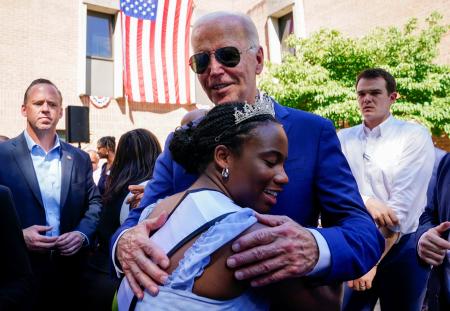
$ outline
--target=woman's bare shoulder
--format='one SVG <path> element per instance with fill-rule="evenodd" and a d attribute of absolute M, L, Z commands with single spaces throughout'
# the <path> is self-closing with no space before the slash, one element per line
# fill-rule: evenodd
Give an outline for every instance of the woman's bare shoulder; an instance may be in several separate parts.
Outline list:
<path fill-rule="evenodd" d="M 149 215 L 148 218 L 153 218 L 158 216 L 162 213 L 165 212 L 169 215 L 174 209 L 183 197 L 185 193 L 185 191 L 183 191 L 167 197 L 157 202 L 156 205 L 152 211 Z"/>
<path fill-rule="evenodd" d="M 203 274 L 195 281 L 194 285 L 193 292 L 201 296 L 204 296 L 213 299 L 222 300 L 235 298 L 245 292 L 248 287 L 248 282 L 237 280 L 234 276 L 234 270 L 227 267 L 226 261 L 228 257 L 234 254 L 234 253 L 231 247 L 232 243 L 241 236 L 260 229 L 266 227 L 266 226 L 259 223 L 255 223 L 232 241 L 224 245 L 215 252 L 211 257 L 210 264 L 205 269 Z"/>

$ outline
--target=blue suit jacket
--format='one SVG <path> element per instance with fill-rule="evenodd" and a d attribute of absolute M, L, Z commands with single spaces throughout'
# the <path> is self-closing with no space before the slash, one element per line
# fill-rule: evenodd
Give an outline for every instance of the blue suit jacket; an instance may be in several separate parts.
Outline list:
<path fill-rule="evenodd" d="M 288 137 L 289 145 L 288 159 L 285 164 L 285 170 L 289 177 L 289 182 L 277 199 L 277 205 L 272 208 L 271 214 L 287 215 L 302 225 L 308 227 L 317 227 L 319 215 L 324 228 L 318 229 L 327 242 L 331 253 L 331 267 L 322 280 L 326 282 L 341 281 L 355 278 L 364 274 L 373 267 L 380 257 L 384 247 L 384 240 L 379 233 L 371 217 L 365 208 L 347 162 L 340 149 L 340 145 L 334 127 L 330 121 L 316 115 L 285 107 L 275 103 L 276 119 L 281 122 Z M 187 174 L 183 168 L 173 161 L 168 146 L 171 136 L 168 137 L 164 151 L 157 160 L 152 181 L 147 184 L 140 208 L 132 210 L 128 218 L 112 238 L 112 246 L 122 230 L 135 225 L 143 208 L 159 199 L 184 190 L 195 181 L 196 176 Z"/>
<path fill-rule="evenodd" d="M 442 159 L 437 170 L 436 183 L 433 192 L 432 199 L 428 204 L 420 218 L 416 236 L 417 242 L 420 238 L 420 236 L 428 230 L 436 226 L 445 221 L 450 221 L 450 154 L 447 153 Z"/>
<path fill-rule="evenodd" d="M 450 221 L 450 153 L 444 156 L 439 165 L 436 176 L 436 183 L 433 189 L 432 200 L 429 201 L 419 221 L 419 226 L 416 233 L 416 245 L 422 235 L 428 230 L 436 226 L 445 221 Z M 429 306 L 436 308 L 439 304 L 441 310 L 448 310 L 448 303 L 446 306 L 445 304 L 447 292 L 445 278 L 447 277 L 445 265 L 440 265 L 433 268 L 428 285 L 428 291 L 427 295 L 429 295 L 428 302 Z M 443 237 L 444 239 L 448 239 L 449 231 L 447 230 Z M 447 258 L 444 258 L 444 263 L 446 262 Z"/>
<path fill-rule="evenodd" d="M 88 154 L 68 144 L 61 141 L 61 175 L 60 220 L 60 234 L 76 230 L 85 234 L 91 242 L 97 225 L 101 208 L 101 199 L 92 177 L 92 167 Z M 46 225 L 46 217 L 39 186 L 25 138 L 23 133 L 17 137 L 1 144 L 0 145 L 0 183 L 10 188 L 22 228 L 26 228 L 33 225 Z"/>

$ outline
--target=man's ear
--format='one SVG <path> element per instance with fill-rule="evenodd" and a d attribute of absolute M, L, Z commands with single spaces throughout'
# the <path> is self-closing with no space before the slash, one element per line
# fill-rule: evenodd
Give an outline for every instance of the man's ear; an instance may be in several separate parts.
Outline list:
<path fill-rule="evenodd" d="M 396 92 L 392 92 L 389 96 L 391 103 L 392 104 L 395 102 L 398 97 L 398 93 Z"/>
<path fill-rule="evenodd" d="M 231 157 L 232 153 L 231 152 L 226 146 L 222 145 L 217 145 L 214 151 L 214 162 L 216 167 L 220 170 L 230 166 L 232 161 Z"/>
<path fill-rule="evenodd" d="M 262 45 L 261 47 L 260 45 L 256 54 L 256 59 L 257 63 L 256 70 L 256 74 L 258 75 L 262 72 L 264 65 L 264 53 Z"/>
<path fill-rule="evenodd" d="M 23 105 L 22 103 L 21 110 L 21 114 L 25 117 L 27 117 L 26 107 L 25 104 L 26 106 L 25 102 Z"/>

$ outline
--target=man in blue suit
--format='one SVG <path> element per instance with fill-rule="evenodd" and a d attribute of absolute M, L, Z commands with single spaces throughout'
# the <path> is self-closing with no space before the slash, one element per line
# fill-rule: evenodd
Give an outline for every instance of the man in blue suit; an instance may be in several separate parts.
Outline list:
<path fill-rule="evenodd" d="M 429 310 L 449 310 L 450 306 L 450 240 L 449 236 L 450 222 L 450 156 L 448 153 L 442 160 L 439 166 L 436 177 L 436 183 L 433 192 L 432 200 L 428 203 L 426 208 L 419 221 L 419 226 L 416 233 L 417 245 L 417 251 L 420 258 L 425 263 L 433 266 L 433 276 L 438 279 L 433 289 L 429 293 L 428 302 Z"/>
<path fill-rule="evenodd" d="M 35 310 L 61 310 L 76 308 L 77 296 L 79 288 L 79 279 L 85 254 L 83 247 L 93 242 L 92 237 L 96 228 L 101 208 L 101 198 L 92 178 L 92 167 L 88 154 L 60 140 L 56 132 L 56 126 L 62 115 L 62 97 L 60 92 L 51 81 L 43 79 L 37 79 L 31 83 L 25 93 L 21 113 L 27 120 L 27 127 L 20 136 L 0 144 L 0 184 L 8 186 L 11 190 L 21 225 L 25 241 L 30 257 L 36 291 L 33 303 Z"/>
<path fill-rule="evenodd" d="M 330 121 L 315 115 L 284 107 L 274 101 L 276 117 L 283 125 L 289 139 L 289 155 L 285 166 L 290 181 L 277 199 L 277 204 L 271 211 L 272 215 L 259 215 L 259 221 L 271 227 L 242 237 L 232 245 L 236 254 L 229 258 L 227 264 L 235 270 L 236 279 L 250 279 L 252 286 L 259 286 L 285 279 L 310 275 L 319 277 L 322 282 L 338 282 L 362 275 L 374 265 L 383 251 L 383 240 L 370 216 L 365 209 L 348 165 L 341 151 L 334 127 Z M 248 16 L 223 12 L 205 15 L 193 26 L 192 45 L 195 54 L 190 59 L 190 63 L 208 97 L 216 104 L 238 101 L 254 102 L 259 93 L 256 87 L 256 75 L 262 73 L 264 57 L 255 26 Z M 172 159 L 166 143 L 166 148 L 156 163 L 153 179 L 147 186 L 139 209 L 133 210 L 127 220 L 112 239 L 115 268 L 122 268 L 133 290 L 138 297 L 142 297 L 141 284 L 154 295 L 158 292 L 157 284 L 164 282 L 169 261 L 163 252 L 148 241 L 149 232 L 161 225 L 161 221 L 147 220 L 135 227 L 142 208 L 165 196 L 187 189 L 197 176 L 189 175 Z M 324 228 L 317 228 L 319 215 Z"/>

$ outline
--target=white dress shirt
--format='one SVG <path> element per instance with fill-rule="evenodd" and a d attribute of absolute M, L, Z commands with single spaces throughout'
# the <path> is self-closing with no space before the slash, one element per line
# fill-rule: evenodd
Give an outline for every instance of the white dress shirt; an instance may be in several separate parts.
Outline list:
<path fill-rule="evenodd" d="M 51 226 L 51 230 L 46 232 L 46 236 L 60 236 L 60 207 L 61 185 L 61 149 L 58 135 L 55 136 L 55 142 L 53 147 L 47 152 L 38 144 L 32 139 L 27 130 L 25 130 L 24 134 L 30 154 L 40 191 L 43 205 L 46 217 L 46 225 Z"/>
<path fill-rule="evenodd" d="M 392 208 L 399 220 L 400 225 L 389 229 L 402 235 L 416 231 L 420 217 L 426 205 L 426 196 L 427 188 L 432 172 L 434 161 L 434 149 L 430 133 L 423 126 L 413 123 L 397 120 L 391 116 L 382 123 L 371 130 L 363 125 L 363 124 L 339 131 L 338 136 L 341 142 L 342 150 L 346 157 L 358 185 L 361 196 L 365 202 L 371 197 L 376 198 Z"/>

